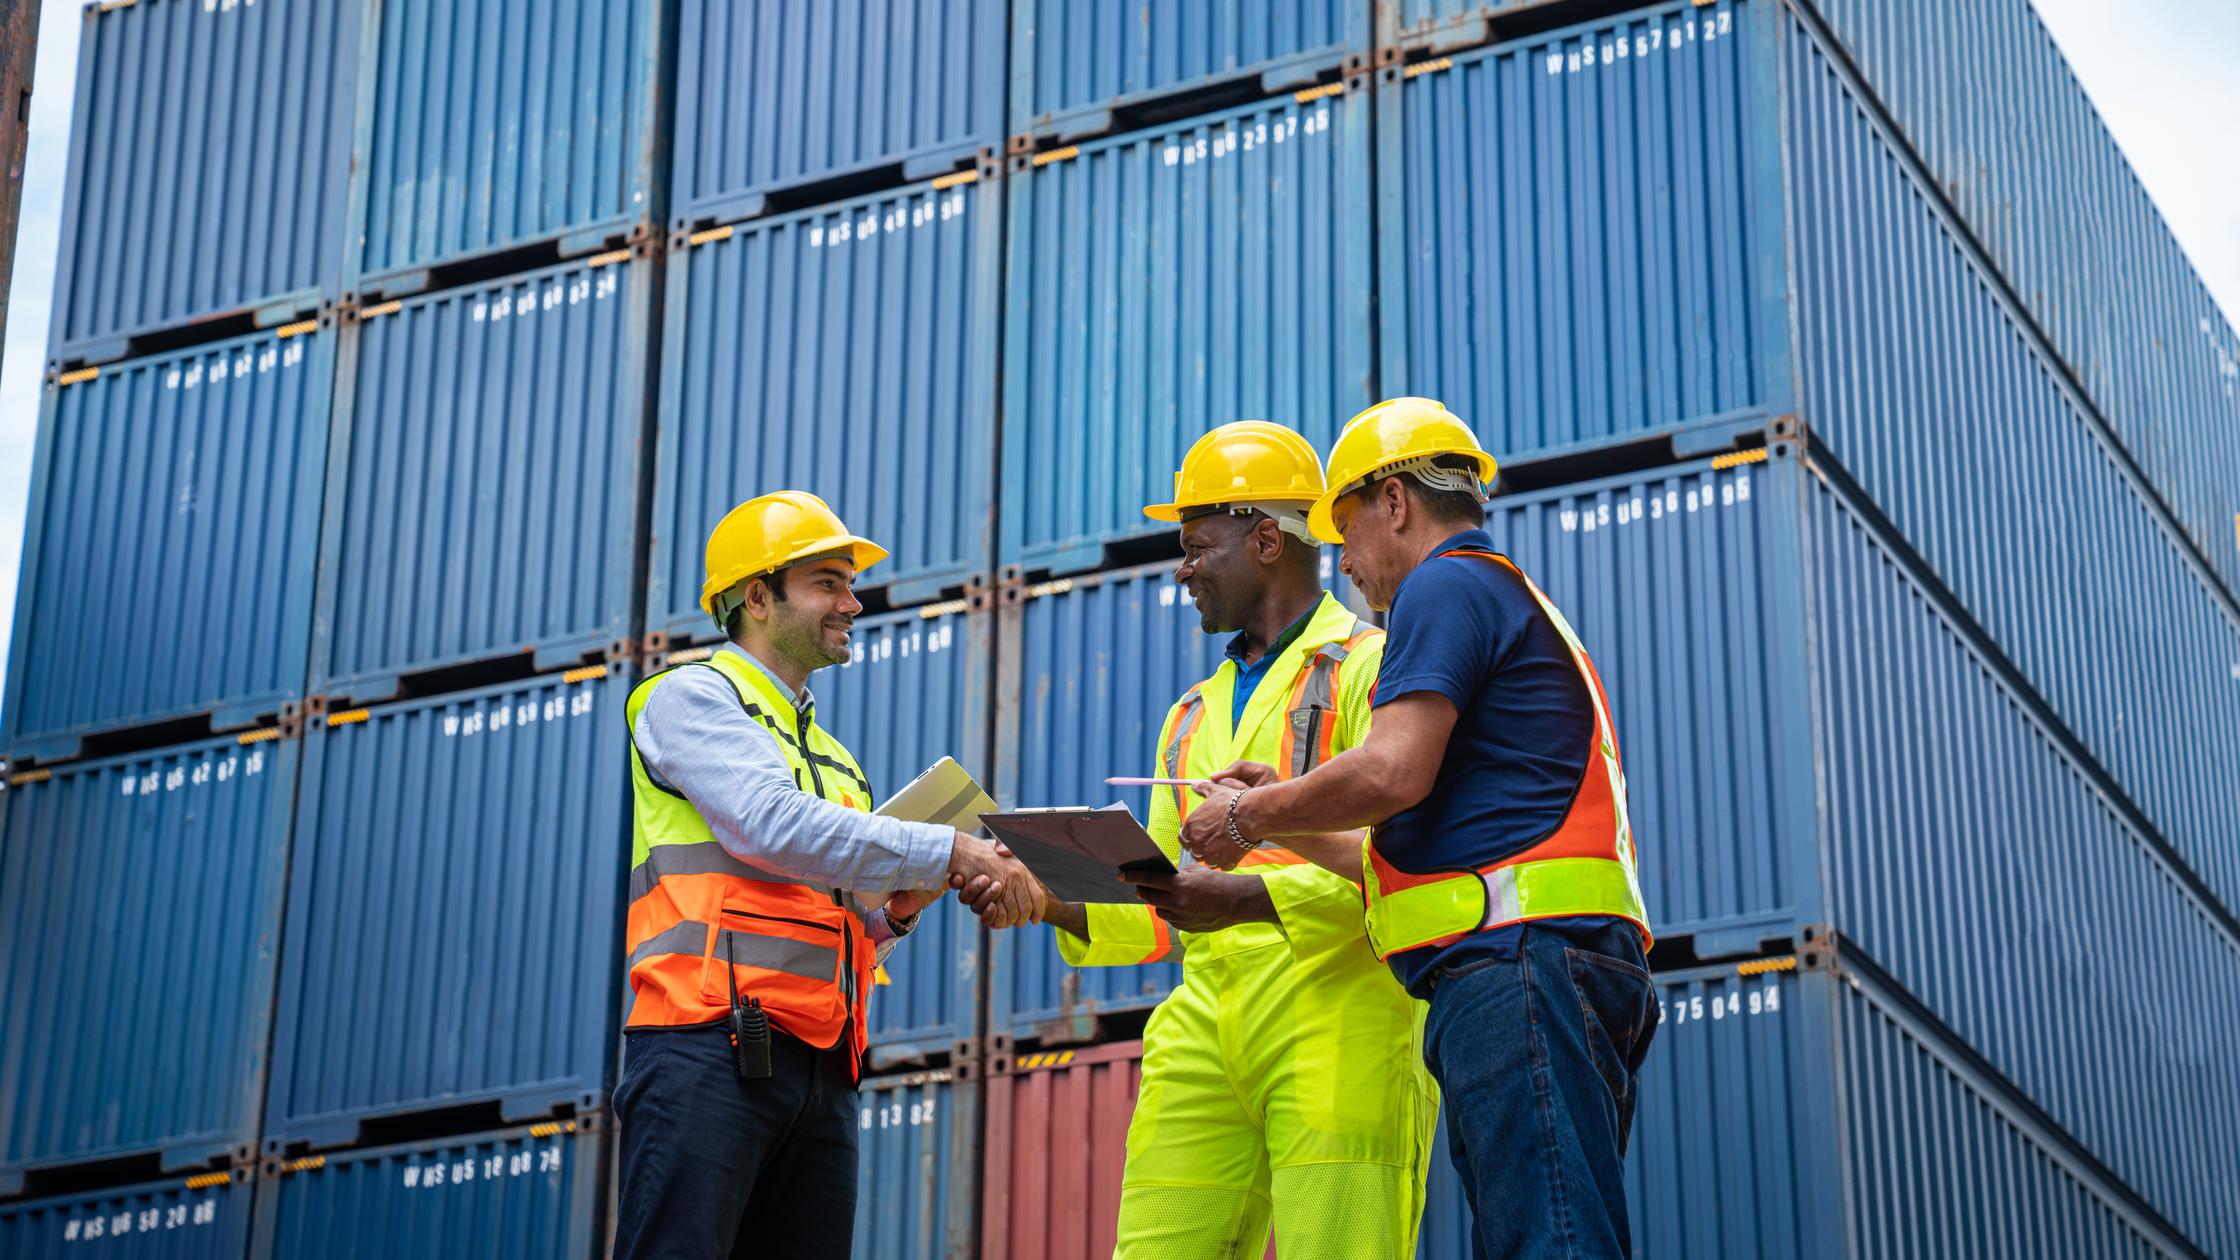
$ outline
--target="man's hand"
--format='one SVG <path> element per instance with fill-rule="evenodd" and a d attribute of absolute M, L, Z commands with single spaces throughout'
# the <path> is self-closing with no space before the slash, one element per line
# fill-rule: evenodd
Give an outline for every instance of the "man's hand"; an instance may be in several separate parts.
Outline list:
<path fill-rule="evenodd" d="M 1138 896 L 1173 927 L 1186 932 L 1206 933 L 1248 922 L 1276 922 L 1278 915 L 1263 880 L 1253 876 L 1231 874 L 1196 866 L 1170 875 L 1122 871 L 1121 879 L 1138 887 Z"/>
<path fill-rule="evenodd" d="M 1229 784 L 1239 788 L 1268 786 L 1279 781 L 1278 772 L 1271 766 L 1251 761 L 1239 760 L 1210 776 L 1209 781 L 1218 784 Z"/>
<path fill-rule="evenodd" d="M 990 928 L 1003 929 L 1039 921 L 1044 893 L 1038 881 L 1008 850 L 960 831 L 954 836 L 950 866 L 950 885 L 960 889 L 960 897 Z M 986 888 L 975 896 L 973 891 L 980 880 L 986 880 Z"/>
<path fill-rule="evenodd" d="M 1246 786 L 1236 779 L 1223 782 L 1200 782 L 1193 788 L 1203 799 L 1182 822 L 1179 832 L 1179 843 L 1202 863 L 1218 870 L 1232 870 L 1254 844 L 1249 836 L 1241 847 L 1229 836 L 1228 815 L 1231 800 L 1241 795 Z"/>

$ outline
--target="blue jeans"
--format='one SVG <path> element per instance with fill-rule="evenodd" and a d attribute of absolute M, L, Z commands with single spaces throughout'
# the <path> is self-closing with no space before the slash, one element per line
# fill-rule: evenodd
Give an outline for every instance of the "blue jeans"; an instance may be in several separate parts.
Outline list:
<path fill-rule="evenodd" d="M 1472 1209 L 1476 1260 L 1525 1260 L 1624 1257 L 1631 1251 L 1623 1182 L 1623 1157 L 1634 1106 L 1636 1075 L 1660 1016 L 1641 950 L 1629 931 L 1578 934 L 1527 925 L 1515 957 L 1479 957 L 1435 973 L 1425 1033 L 1425 1059 L 1442 1086 L 1452 1160 Z"/>

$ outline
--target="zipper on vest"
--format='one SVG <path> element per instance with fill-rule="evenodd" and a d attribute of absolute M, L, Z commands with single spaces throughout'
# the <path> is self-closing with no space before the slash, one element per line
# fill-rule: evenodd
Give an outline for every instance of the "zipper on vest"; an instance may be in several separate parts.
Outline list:
<path fill-rule="evenodd" d="M 829 925 L 791 917 L 760 914 L 748 911 L 725 908 L 720 913 L 726 916 L 736 916 L 745 918 L 786 923 L 829 933 L 839 933 L 846 937 L 845 927 L 837 929 Z"/>

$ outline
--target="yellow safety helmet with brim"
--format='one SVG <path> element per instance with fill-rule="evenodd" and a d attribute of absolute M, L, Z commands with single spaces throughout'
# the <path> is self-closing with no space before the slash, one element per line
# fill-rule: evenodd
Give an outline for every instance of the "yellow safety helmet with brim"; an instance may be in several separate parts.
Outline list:
<path fill-rule="evenodd" d="M 867 539 L 851 533 L 824 500 L 804 491 L 786 490 L 758 496 L 734 507 L 711 531 L 706 546 L 701 606 L 721 627 L 744 597 L 725 598 L 748 579 L 766 575 L 806 560 L 828 554 L 843 553 L 850 557 L 858 574 L 888 557 L 888 551 Z"/>
<path fill-rule="evenodd" d="M 1320 497 L 1324 489 L 1320 462 L 1310 442 L 1284 425 L 1262 419 L 1226 423 L 1202 435 L 1189 449 L 1174 477 L 1174 501 L 1144 506 L 1144 516 L 1157 521 L 1177 522 L 1214 510 L 1251 507 L 1290 508 L 1293 514 Z"/>
<path fill-rule="evenodd" d="M 1434 399 L 1400 396 L 1377 403 L 1349 420 L 1333 445 L 1327 466 L 1326 488 L 1309 511 L 1309 525 L 1316 536 L 1324 542 L 1341 544 L 1344 540 L 1332 517 L 1337 500 L 1384 476 L 1410 472 L 1431 485 L 1460 478 L 1460 485 L 1442 488 L 1491 485 L 1498 471 L 1494 457 L 1483 449 L 1467 424 Z M 1475 462 L 1477 474 L 1434 466 L 1441 456 L 1465 456 Z"/>

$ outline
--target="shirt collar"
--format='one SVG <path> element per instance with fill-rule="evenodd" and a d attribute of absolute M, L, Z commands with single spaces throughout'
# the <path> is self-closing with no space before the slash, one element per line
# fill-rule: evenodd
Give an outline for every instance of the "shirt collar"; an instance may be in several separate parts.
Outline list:
<path fill-rule="evenodd" d="M 758 670 L 773 682 L 781 694 L 790 696 L 797 712 L 809 712 L 813 706 L 813 695 L 806 685 L 797 690 L 792 688 L 768 666 L 752 654 L 745 651 L 733 643 L 726 642 L 717 650 L 731 653 L 739 657 Z"/>
<path fill-rule="evenodd" d="M 1482 528 L 1473 528 L 1461 531 L 1448 538 L 1437 547 L 1432 554 L 1435 555 L 1458 548 L 1468 548 L 1495 551 L 1489 532 Z"/>
<path fill-rule="evenodd" d="M 1319 597 L 1312 606 L 1277 637 L 1262 654 L 1262 661 L 1267 661 L 1279 654 L 1303 634 L 1322 606 L 1323 600 Z M 1235 662 L 1240 671 L 1250 668 L 1245 658 L 1248 647 L 1248 633 L 1239 631 L 1228 643 L 1225 649 L 1225 656 Z"/>

